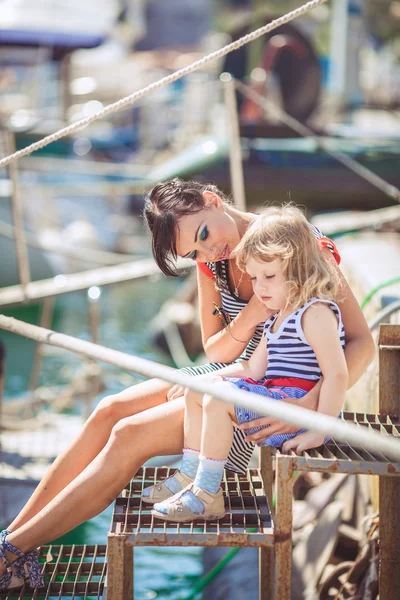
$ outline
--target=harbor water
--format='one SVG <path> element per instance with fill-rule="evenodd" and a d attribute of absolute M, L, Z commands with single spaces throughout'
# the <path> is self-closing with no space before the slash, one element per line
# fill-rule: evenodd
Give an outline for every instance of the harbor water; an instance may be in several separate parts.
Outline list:
<path fill-rule="evenodd" d="M 149 323 L 164 301 L 176 291 L 179 284 L 176 280 L 157 278 L 152 280 L 142 280 L 102 289 L 100 298 L 101 322 L 99 333 L 99 343 L 114 349 L 165 363 L 168 359 L 152 345 L 149 333 Z M 146 600 L 155 598 L 176 600 L 184 598 L 202 573 L 202 548 L 138 548 L 135 552 L 135 599 Z M 34 348 L 34 342 L 5 332 L 0 332 L 7 349 L 5 397 L 7 401 L 25 392 L 28 386 Z M 90 339 L 88 324 L 88 304 L 85 292 L 67 295 L 57 299 L 52 328 L 58 331 L 85 339 Z M 52 386 L 68 383 L 81 366 L 83 359 L 71 353 L 55 351 L 51 348 L 44 358 L 40 384 L 44 386 Z M 106 544 L 111 517 L 112 505 L 101 514 L 70 532 L 55 542 L 69 544 Z M 106 385 L 106 390 L 94 400 L 93 407 L 105 394 L 116 393 L 141 379 L 133 374 L 123 373 L 107 365 L 103 365 Z M 37 323 L 40 310 L 38 305 L 6 311 L 8 315 L 30 322 Z M 78 405 L 73 412 L 80 412 L 84 408 Z"/>

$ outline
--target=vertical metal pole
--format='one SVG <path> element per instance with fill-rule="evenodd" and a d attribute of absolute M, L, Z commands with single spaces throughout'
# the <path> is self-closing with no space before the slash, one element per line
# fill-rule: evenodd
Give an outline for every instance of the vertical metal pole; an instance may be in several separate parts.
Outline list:
<path fill-rule="evenodd" d="M 261 547 L 259 551 L 259 594 L 260 600 L 273 600 L 273 579 L 274 553 L 273 548 L 267 547 Z M 268 501 L 270 511 L 272 511 L 273 463 L 273 458 L 270 446 L 260 447 L 259 456 L 259 464 L 260 474 L 263 485 Z"/>
<path fill-rule="evenodd" d="M 88 289 L 89 323 L 89 327 L 92 343 L 99 344 L 99 329 L 101 316 L 100 315 L 100 306 L 99 301 L 101 293 L 100 289 L 96 285 Z M 85 412 L 84 417 L 86 421 L 89 417 L 92 410 L 92 401 L 99 391 L 98 378 L 97 374 L 90 372 L 87 381 L 87 388 Z M 87 361 L 88 365 L 95 365 L 94 361 L 88 359 Z"/>
<path fill-rule="evenodd" d="M 328 89 L 339 102 L 345 101 L 345 96 L 346 92 L 345 88 L 347 63 L 346 61 L 349 36 L 348 26 L 349 26 L 348 0 L 333 0 L 332 7 L 330 41 L 330 63 Z"/>
<path fill-rule="evenodd" d="M 400 479 L 379 477 L 380 546 L 379 593 L 380 600 L 389 600 L 400 597 L 400 510 Z M 379 341 L 379 402 L 381 414 L 400 415 L 400 325 L 382 324 L 380 328 Z"/>
<path fill-rule="evenodd" d="M 61 59 L 60 64 L 60 78 L 61 96 L 62 118 L 67 122 L 68 110 L 72 103 L 71 98 L 70 88 L 71 78 L 71 53 L 68 53 Z"/>
<path fill-rule="evenodd" d="M 270 510 L 272 507 L 272 501 L 273 479 L 273 458 L 271 448 L 272 447 L 266 446 L 260 448 L 259 459 L 259 465 L 260 473 L 266 495 L 268 499 Z"/>
<path fill-rule="evenodd" d="M 29 390 L 34 391 L 38 387 L 40 370 L 42 361 L 42 352 L 44 344 L 37 342 L 36 341 L 33 365 L 29 385 Z M 48 297 L 43 300 L 39 326 L 47 329 L 51 328 L 51 325 L 55 301 L 54 297 Z"/>
<path fill-rule="evenodd" d="M 240 133 L 236 97 L 235 85 L 232 76 L 228 73 L 222 73 L 220 79 L 224 85 L 224 89 L 225 103 L 227 111 L 227 126 L 230 143 L 230 171 L 232 194 L 235 205 L 240 210 L 246 210 L 245 190 L 244 183 L 243 166 L 241 148 Z"/>
<path fill-rule="evenodd" d="M 273 589 L 274 587 L 273 564 L 273 548 L 269 547 L 259 547 L 259 600 L 274 600 L 274 593 Z"/>
<path fill-rule="evenodd" d="M 113 533 L 108 533 L 107 556 L 107 600 L 130 600 L 134 598 L 133 589 L 133 546 L 126 544 L 126 536 Z"/>
<path fill-rule="evenodd" d="M 100 313 L 99 299 L 101 294 L 100 289 L 96 286 L 89 288 L 88 293 L 89 315 L 89 326 L 92 343 L 99 344 L 99 337 Z"/>
<path fill-rule="evenodd" d="M 20 282 L 24 296 L 26 295 L 26 286 L 31 281 L 29 265 L 25 236 L 23 214 L 23 209 L 19 190 L 18 179 L 18 170 L 16 161 L 9 164 L 9 174 L 12 186 L 11 207 L 14 229 L 14 237 L 15 241 L 18 272 Z M 15 143 L 14 134 L 10 131 L 7 132 L 8 144 L 8 152 L 11 154 L 15 152 Z"/>
<path fill-rule="evenodd" d="M 292 504 L 293 482 L 293 469 L 292 462 L 289 458 L 282 456 L 276 456 L 276 475 L 275 479 L 276 501 L 274 542 L 275 552 L 275 573 L 274 577 L 275 591 L 274 600 L 291 600 L 291 579 L 292 557 L 292 525 L 293 511 Z"/>
<path fill-rule="evenodd" d="M 0 340 L 0 430 L 1 432 L 2 420 L 3 397 L 4 386 L 5 374 L 5 347 L 4 343 Z M 0 445 L 0 454 L 1 452 L 1 443 Z"/>

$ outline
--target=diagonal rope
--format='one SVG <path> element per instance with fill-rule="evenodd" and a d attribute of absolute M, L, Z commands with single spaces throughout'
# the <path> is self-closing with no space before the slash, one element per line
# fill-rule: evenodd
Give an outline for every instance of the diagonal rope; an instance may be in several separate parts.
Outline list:
<path fill-rule="evenodd" d="M 101 110 L 91 115 L 57 131 L 26 147 L 0 160 L 0 169 L 24 156 L 26 156 L 70 134 L 87 126 L 92 122 L 112 113 L 120 110 L 132 104 L 137 100 L 201 68 L 210 62 L 220 58 L 234 51 L 267 33 L 305 14 L 328 0 L 311 0 L 302 6 L 280 17 L 216 51 L 213 52 L 187 66 L 172 73 L 130 95 L 123 98 L 118 101 L 107 106 Z"/>
<path fill-rule="evenodd" d="M 342 164 L 363 179 L 367 181 L 381 191 L 386 195 L 400 203 L 400 191 L 396 186 L 392 185 L 352 158 L 342 152 L 332 150 L 329 145 L 329 139 L 325 139 L 320 136 L 316 135 L 314 131 L 284 111 L 273 102 L 248 86 L 239 80 L 235 80 L 235 86 L 244 96 L 250 99 L 260 106 L 266 112 L 271 111 L 279 120 L 304 137 L 309 137 L 313 138 L 318 148 L 322 149 L 327 154 Z"/>

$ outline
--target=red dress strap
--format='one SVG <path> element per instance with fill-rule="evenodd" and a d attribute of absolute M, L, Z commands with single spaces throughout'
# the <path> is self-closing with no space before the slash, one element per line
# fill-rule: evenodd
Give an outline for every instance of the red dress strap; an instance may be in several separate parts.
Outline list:
<path fill-rule="evenodd" d="M 335 244 L 332 240 L 326 237 L 322 237 L 316 239 L 319 249 L 321 250 L 324 248 L 328 248 L 333 255 L 338 265 L 341 261 L 341 257 Z"/>
<path fill-rule="evenodd" d="M 197 262 L 197 267 L 209 278 L 215 281 L 216 280 L 215 276 L 212 271 L 208 266 L 206 263 L 201 262 Z"/>

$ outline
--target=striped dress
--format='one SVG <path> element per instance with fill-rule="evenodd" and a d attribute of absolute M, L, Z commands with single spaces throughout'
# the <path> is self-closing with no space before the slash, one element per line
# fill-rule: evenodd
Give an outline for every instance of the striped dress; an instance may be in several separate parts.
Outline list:
<path fill-rule="evenodd" d="M 230 470 L 241 473 L 245 472 L 255 447 L 253 443 L 244 441 L 246 434 L 241 430 L 235 428 L 233 442 L 225 467 Z M 236 317 L 243 308 L 247 305 L 247 301 L 237 298 L 229 286 L 228 271 L 228 260 L 222 262 L 222 276 L 223 284 L 220 290 L 222 307 L 230 316 L 232 320 Z M 199 375 L 214 372 L 226 366 L 228 363 L 209 363 L 201 366 L 187 367 L 180 370 L 187 375 Z M 243 353 L 235 362 L 243 360 L 248 360 L 256 348 L 263 334 L 264 323 L 258 325 L 252 338 Z M 324 246 L 328 248 L 339 262 L 337 251 L 333 242 L 324 237 L 321 231 L 314 226 L 309 224 L 317 240 L 326 240 Z M 215 263 L 206 263 L 215 276 Z"/>

